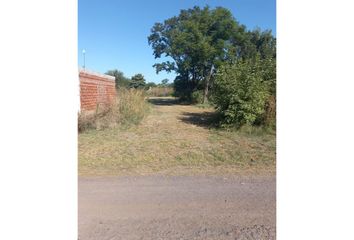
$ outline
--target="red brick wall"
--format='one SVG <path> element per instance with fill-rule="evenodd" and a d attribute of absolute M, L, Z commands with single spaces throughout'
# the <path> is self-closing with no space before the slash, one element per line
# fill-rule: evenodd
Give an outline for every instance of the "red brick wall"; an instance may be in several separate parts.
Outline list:
<path fill-rule="evenodd" d="M 85 70 L 79 70 L 80 88 L 80 111 L 92 111 L 96 110 L 97 106 L 106 106 L 112 104 L 116 97 L 115 82 L 114 77 L 93 72 Z"/>

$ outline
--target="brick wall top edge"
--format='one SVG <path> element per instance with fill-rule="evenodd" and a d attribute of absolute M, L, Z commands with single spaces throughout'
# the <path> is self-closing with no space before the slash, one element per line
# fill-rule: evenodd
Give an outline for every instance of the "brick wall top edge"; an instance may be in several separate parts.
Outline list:
<path fill-rule="evenodd" d="M 79 75 L 91 75 L 107 79 L 108 80 L 115 81 L 115 77 L 109 75 L 103 74 L 96 72 L 90 70 L 84 69 L 79 68 Z"/>

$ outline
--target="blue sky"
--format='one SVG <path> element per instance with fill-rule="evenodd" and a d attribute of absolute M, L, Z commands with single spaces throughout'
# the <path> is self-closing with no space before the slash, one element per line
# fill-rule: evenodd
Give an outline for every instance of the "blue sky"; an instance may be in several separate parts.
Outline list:
<path fill-rule="evenodd" d="M 79 66 L 83 66 L 83 57 L 82 50 L 86 49 L 86 68 L 95 71 L 103 73 L 111 69 L 117 69 L 124 72 L 125 76 L 130 77 L 137 73 L 142 73 L 147 81 L 151 82 L 159 83 L 162 79 L 167 78 L 172 82 L 175 77 L 175 73 L 168 74 L 164 72 L 157 74 L 152 65 L 157 62 L 161 62 L 163 60 L 154 58 L 152 48 L 148 44 L 147 38 L 151 29 L 155 22 L 161 22 L 168 18 L 178 15 L 181 9 L 191 8 L 196 5 L 201 7 L 208 5 L 211 7 L 221 6 L 229 9 L 240 23 L 246 25 L 249 30 L 259 26 L 262 30 L 271 29 L 274 35 L 276 34 L 276 5 L 275 0 L 193 0 L 122 0 L 78 0 L 78 61 Z"/>

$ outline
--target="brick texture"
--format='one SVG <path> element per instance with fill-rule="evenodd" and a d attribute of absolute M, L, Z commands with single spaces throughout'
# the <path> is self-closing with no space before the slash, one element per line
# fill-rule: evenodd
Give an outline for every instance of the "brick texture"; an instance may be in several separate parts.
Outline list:
<path fill-rule="evenodd" d="M 114 77 L 97 73 L 92 72 L 85 70 L 79 70 L 80 88 L 80 105 L 81 111 L 89 112 L 94 111 L 99 107 L 103 107 L 108 106 L 112 104 L 116 97 L 115 82 Z"/>

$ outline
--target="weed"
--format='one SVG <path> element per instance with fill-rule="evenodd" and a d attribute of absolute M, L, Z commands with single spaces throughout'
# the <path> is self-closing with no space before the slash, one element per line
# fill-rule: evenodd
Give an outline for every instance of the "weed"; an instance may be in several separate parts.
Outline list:
<path fill-rule="evenodd" d="M 129 89 L 124 89 L 117 91 L 117 99 L 111 106 L 98 108 L 95 113 L 80 113 L 78 119 L 78 128 L 79 132 L 83 132 L 87 130 L 92 129 L 101 130 L 107 128 L 113 128 L 119 126 L 127 126 L 139 124 L 149 111 L 149 106 L 145 100 L 145 95 L 143 90 Z"/>

